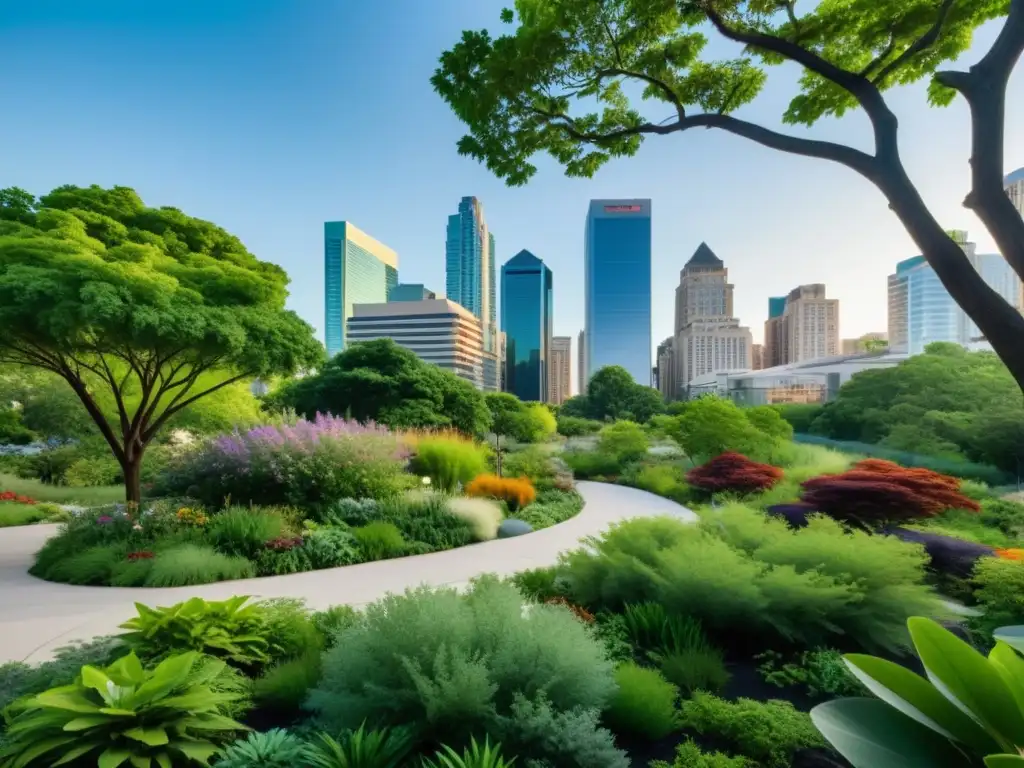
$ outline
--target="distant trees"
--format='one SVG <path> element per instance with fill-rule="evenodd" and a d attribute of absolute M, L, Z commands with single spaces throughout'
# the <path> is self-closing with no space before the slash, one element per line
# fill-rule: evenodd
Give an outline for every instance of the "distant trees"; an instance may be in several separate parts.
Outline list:
<path fill-rule="evenodd" d="M 638 384 L 624 367 L 618 366 L 607 366 L 597 371 L 589 380 L 586 394 L 573 397 L 562 403 L 559 415 L 600 421 L 617 420 L 627 420 L 643 423 L 648 422 L 654 415 L 665 412 L 665 405 L 660 393 L 656 389 Z"/>

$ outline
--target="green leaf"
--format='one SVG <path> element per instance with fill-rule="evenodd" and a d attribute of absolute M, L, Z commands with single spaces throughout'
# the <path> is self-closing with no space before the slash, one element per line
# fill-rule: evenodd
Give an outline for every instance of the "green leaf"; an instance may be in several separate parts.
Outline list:
<path fill-rule="evenodd" d="M 79 731 L 98 726 L 107 724 L 112 722 L 110 717 L 103 715 L 98 715 L 94 716 L 90 716 L 74 718 L 66 723 L 63 727 L 63 731 Z"/>
<path fill-rule="evenodd" d="M 28 765 L 37 758 L 61 746 L 74 742 L 77 738 L 73 736 L 62 736 L 45 739 L 34 744 L 19 752 L 13 762 L 13 768 L 23 768 Z"/>
<path fill-rule="evenodd" d="M 97 764 L 98 768 L 117 768 L 130 758 L 131 752 L 125 748 L 119 747 L 108 747 L 100 756 Z"/>
<path fill-rule="evenodd" d="M 834 748 L 856 768 L 970 768 L 972 762 L 947 739 L 931 729 L 893 709 L 883 701 L 867 698 L 848 698 L 825 703 L 812 709 L 810 715 L 813 723 Z"/>
<path fill-rule="evenodd" d="M 1017 755 L 1003 754 L 1001 755 L 991 755 L 984 758 L 985 768 L 1024 768 L 1024 757 Z"/>
<path fill-rule="evenodd" d="M 1007 626 L 996 629 L 993 633 L 994 638 L 998 641 L 1005 643 L 1020 652 L 1024 653 L 1024 626 Z"/>
<path fill-rule="evenodd" d="M 75 747 L 65 752 L 59 760 L 53 764 L 54 767 L 71 763 L 79 757 L 87 753 L 92 750 L 97 748 L 97 744 L 89 742 Z"/>
<path fill-rule="evenodd" d="M 907 716 L 947 737 L 956 739 L 966 744 L 975 754 L 989 754 L 1001 747 L 976 721 L 947 699 L 927 680 L 898 664 L 871 656 L 858 654 L 847 654 L 843 659 L 854 676 L 872 693 Z"/>
<path fill-rule="evenodd" d="M 1024 713 L 1024 660 L 1013 648 L 1002 642 L 998 642 L 989 654 L 989 661 L 996 669 L 1013 695 L 1020 710 Z"/>
<path fill-rule="evenodd" d="M 139 727 L 124 731 L 124 736 L 140 742 L 150 746 L 159 746 L 169 744 L 169 739 L 164 727 L 154 726 L 147 728 Z"/>
<path fill-rule="evenodd" d="M 104 672 L 90 665 L 86 665 L 81 668 L 80 674 L 83 685 L 96 691 L 110 704 L 108 686 L 113 684 L 109 676 Z"/>
<path fill-rule="evenodd" d="M 133 755 L 129 758 L 133 768 L 151 768 L 153 760 L 149 755 Z"/>
<path fill-rule="evenodd" d="M 165 752 L 161 752 L 153 756 L 160 768 L 172 768 L 172 762 L 170 756 Z"/>
<path fill-rule="evenodd" d="M 930 680 L 947 698 L 951 698 L 972 713 L 1003 746 L 1003 752 L 1013 748 L 1017 744 L 1024 744 L 1024 719 L 1011 692 L 994 666 L 970 646 L 931 620 L 920 617 L 908 619 L 908 626 L 915 646 Z"/>
<path fill-rule="evenodd" d="M 72 687 L 66 687 L 49 690 L 39 694 L 30 701 L 35 706 L 67 710 L 72 712 L 89 713 L 99 712 L 100 706 L 87 698 L 83 692 Z"/>
<path fill-rule="evenodd" d="M 218 748 L 208 742 L 175 742 L 171 747 L 179 751 L 187 757 L 204 765 L 208 763 L 209 759 L 219 751 Z"/>

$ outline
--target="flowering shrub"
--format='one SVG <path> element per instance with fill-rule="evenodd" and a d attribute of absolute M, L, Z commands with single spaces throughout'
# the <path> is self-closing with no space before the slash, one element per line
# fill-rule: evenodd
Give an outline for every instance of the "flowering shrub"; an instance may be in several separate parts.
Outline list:
<path fill-rule="evenodd" d="M 281 536 L 267 541 L 265 545 L 267 549 L 273 550 L 281 552 L 290 550 L 303 545 L 304 541 L 303 536 Z"/>
<path fill-rule="evenodd" d="M 783 478 L 782 470 L 774 466 L 754 461 L 741 454 L 733 452 L 726 452 L 691 470 L 687 475 L 687 480 L 690 485 L 709 493 L 726 491 L 740 493 L 753 493 L 768 490 Z"/>
<path fill-rule="evenodd" d="M 1018 548 L 1007 548 L 1005 549 L 998 549 L 994 550 L 994 555 L 1005 560 L 1020 561 L 1024 561 L 1024 549 Z"/>
<path fill-rule="evenodd" d="M 12 502 L 22 504 L 33 505 L 37 503 L 35 500 L 27 496 L 17 494 L 12 491 L 2 491 L 0 494 L 0 502 Z"/>
<path fill-rule="evenodd" d="M 591 624 L 595 622 L 595 616 L 584 608 L 571 602 L 565 597 L 559 596 L 544 600 L 545 604 L 554 605 L 558 605 L 566 608 L 581 621 L 587 624 Z"/>
<path fill-rule="evenodd" d="M 905 468 L 885 460 L 869 459 L 860 462 L 846 472 L 835 475 L 825 475 L 807 480 L 802 485 L 801 500 L 814 508 L 839 520 L 865 528 L 873 528 L 883 524 L 933 517 L 949 509 L 961 509 L 980 513 L 980 504 L 959 491 L 959 479 L 921 468 Z"/>
<path fill-rule="evenodd" d="M 409 449 L 385 427 L 319 414 L 314 421 L 300 420 L 293 425 L 269 425 L 222 435 L 185 452 L 170 464 L 157 481 L 155 491 L 161 495 L 188 496 L 208 506 L 219 507 L 229 496 L 233 503 L 305 506 L 327 504 L 341 498 L 383 498 L 395 496 L 409 484 L 403 470 Z"/>
<path fill-rule="evenodd" d="M 127 553 L 127 559 L 129 562 L 133 562 L 141 560 L 149 560 L 154 558 L 154 552 L 146 550 Z"/>
<path fill-rule="evenodd" d="M 536 498 L 536 491 L 528 478 L 505 478 L 494 475 L 484 474 L 473 479 L 464 489 L 468 496 L 496 498 L 505 501 L 510 511 L 515 511 L 533 502 Z"/>
<path fill-rule="evenodd" d="M 208 522 L 208 516 L 200 509 L 195 509 L 187 507 L 182 507 L 176 513 L 176 517 L 178 521 L 184 524 L 199 527 L 205 526 Z"/>

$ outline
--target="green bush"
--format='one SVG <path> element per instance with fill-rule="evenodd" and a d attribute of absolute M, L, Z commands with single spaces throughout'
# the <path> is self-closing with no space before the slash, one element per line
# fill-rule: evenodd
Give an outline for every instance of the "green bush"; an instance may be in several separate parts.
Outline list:
<path fill-rule="evenodd" d="M 506 453 L 502 459 L 502 476 L 511 478 L 520 477 L 528 477 L 535 486 L 549 486 L 556 476 L 556 472 L 551 453 L 543 448 L 536 446 L 528 446 L 521 450 Z"/>
<path fill-rule="evenodd" d="M 809 433 L 813 422 L 823 410 L 824 406 L 819 404 L 779 404 L 771 406 L 779 415 L 783 419 L 790 424 L 794 433 Z"/>
<path fill-rule="evenodd" d="M 557 583 L 557 570 L 553 567 L 545 567 L 525 570 L 515 573 L 510 579 L 524 597 L 539 602 L 544 602 L 553 598 L 564 596 Z"/>
<path fill-rule="evenodd" d="M 685 482 L 682 471 L 678 467 L 667 464 L 649 464 L 639 467 L 635 474 L 630 475 L 626 480 L 631 486 L 680 502 L 686 501 L 689 496 L 689 485 Z"/>
<path fill-rule="evenodd" d="M 115 543 L 89 547 L 76 553 L 69 553 L 66 557 L 52 562 L 45 568 L 36 573 L 39 577 L 52 581 L 83 585 L 107 585 L 118 566 L 123 562 L 127 554 L 127 545 Z"/>
<path fill-rule="evenodd" d="M 981 513 L 979 519 L 982 524 L 997 529 L 1008 536 L 1018 539 L 1024 538 L 1024 504 L 1006 499 L 989 498 L 981 501 Z"/>
<path fill-rule="evenodd" d="M 334 647 L 325 654 L 323 680 L 310 697 L 309 706 L 330 732 L 356 727 L 365 721 L 386 725 L 421 724 L 421 739 L 438 743 L 464 743 L 472 733 L 488 732 L 498 716 L 507 715 L 515 693 L 533 700 L 543 692 L 557 711 L 602 708 L 614 690 L 611 665 L 587 628 L 568 611 L 556 606 L 536 605 L 524 611 L 523 599 L 514 586 L 489 577 L 476 580 L 464 595 L 453 589 L 422 588 L 387 597 L 367 608 L 363 620 L 341 632 Z"/>
<path fill-rule="evenodd" d="M 327 568 L 332 568 L 361 562 L 362 558 L 358 542 L 350 530 L 332 526 L 326 526 L 315 530 L 305 537 L 302 549 L 302 554 L 309 564 L 309 569 L 315 570 Z"/>
<path fill-rule="evenodd" d="M 344 630 L 356 624 L 360 618 L 360 613 L 350 606 L 344 605 L 337 605 L 324 610 L 312 613 L 310 617 L 311 622 L 323 639 L 323 643 L 326 648 L 333 647 L 338 634 Z"/>
<path fill-rule="evenodd" d="M 866 691 L 846 665 L 840 652 L 833 649 L 818 649 L 799 654 L 792 662 L 786 662 L 780 654 L 773 652 L 768 652 L 756 658 L 763 663 L 757 668 L 763 678 L 768 682 L 779 687 L 792 686 L 802 686 L 811 697 L 827 696 L 832 697 L 863 695 Z"/>
<path fill-rule="evenodd" d="M 377 521 L 352 530 L 362 552 L 363 558 L 368 561 L 380 560 L 400 556 L 405 553 L 406 543 L 401 533 L 395 525 L 389 522 Z"/>
<path fill-rule="evenodd" d="M 556 417 L 544 403 L 526 403 L 520 418 L 516 437 L 523 442 L 532 443 L 540 442 L 548 439 L 556 433 L 557 427 Z"/>
<path fill-rule="evenodd" d="M 607 455 L 616 457 L 620 463 L 626 463 L 644 458 L 647 454 L 649 446 L 648 437 L 642 426 L 630 421 L 617 421 L 602 428 L 599 434 L 598 451 Z"/>
<path fill-rule="evenodd" d="M 672 763 L 659 760 L 652 761 L 648 768 L 758 768 L 756 763 L 743 756 L 730 756 L 720 752 L 705 752 L 691 739 L 687 739 L 677 746 L 675 757 Z"/>
<path fill-rule="evenodd" d="M 34 666 L 21 662 L 10 662 L 0 665 L 0 709 L 5 708 L 17 699 L 38 694 L 46 690 L 71 684 L 84 665 L 105 667 L 125 651 L 125 645 L 120 638 L 107 636 L 59 648 L 55 651 L 52 659 Z"/>
<path fill-rule="evenodd" d="M 679 691 L 656 670 L 642 667 L 632 662 L 624 662 L 615 669 L 615 680 L 618 687 L 605 712 L 605 718 L 612 730 L 618 733 L 643 737 L 652 740 L 657 740 L 671 733 L 675 726 L 675 706 Z"/>
<path fill-rule="evenodd" d="M 305 743 L 300 737 L 283 729 L 276 728 L 265 732 L 253 732 L 226 747 L 216 761 L 217 768 L 294 768 L 299 765 L 304 755 Z"/>
<path fill-rule="evenodd" d="M 0 502 L 0 527 L 11 527 L 32 524 L 45 520 L 52 512 L 52 505 L 40 504 L 22 504 L 14 502 Z"/>
<path fill-rule="evenodd" d="M 993 631 L 1001 627 L 1024 625 L 1024 563 L 992 557 L 978 559 L 972 577 L 979 615 L 972 615 L 967 621 L 968 627 L 977 634 L 981 643 L 988 647 L 994 644 Z"/>
<path fill-rule="evenodd" d="M 224 555 L 211 547 L 186 544 L 158 552 L 154 558 L 145 583 L 146 587 L 170 587 L 196 585 L 221 581 L 252 578 L 257 574 L 251 561 L 241 557 Z"/>
<path fill-rule="evenodd" d="M 528 523 L 536 531 L 565 521 L 573 517 L 583 509 L 583 499 L 579 494 L 573 491 L 561 491 L 553 489 L 539 492 L 537 501 L 517 511 L 515 517 Z"/>
<path fill-rule="evenodd" d="M 815 647 L 841 634 L 867 648 L 901 649 L 906 641 L 906 619 L 913 615 L 946 615 L 949 611 L 925 584 L 926 555 L 920 546 L 908 545 L 897 539 L 847 531 L 834 521 L 815 515 L 807 528 L 792 532 L 783 521 L 771 519 L 743 505 L 731 504 L 708 512 L 699 527 L 669 518 L 643 518 L 620 523 L 585 548 L 561 556 L 559 571 L 571 600 L 592 610 L 618 610 L 627 604 L 651 600 L 664 606 L 668 613 L 698 619 L 707 631 L 724 643 L 760 636 L 770 645 L 772 637 Z"/>
<path fill-rule="evenodd" d="M 65 484 L 72 487 L 85 487 L 108 486 L 123 482 L 123 472 L 118 462 L 112 456 L 108 457 L 85 457 L 76 459 L 66 470 L 64 476 Z"/>
<path fill-rule="evenodd" d="M 252 559 L 262 551 L 268 541 L 281 537 L 285 532 L 285 522 L 283 516 L 276 510 L 266 510 L 256 507 L 240 507 L 236 506 L 214 515 L 207 527 L 207 537 L 216 549 L 224 554 Z"/>
<path fill-rule="evenodd" d="M 122 763 L 172 765 L 195 761 L 204 762 L 218 752 L 217 743 L 230 739 L 233 732 L 245 727 L 225 716 L 224 710 L 236 697 L 213 689 L 208 681 L 216 677 L 223 662 L 202 659 L 197 652 L 168 657 L 153 670 L 146 670 L 134 653 L 123 657 L 104 670 L 86 665 L 72 684 L 49 690 L 17 704 L 7 729 L 0 757 L 6 764 L 30 767 L 68 763 L 75 759 L 84 764 L 115 765 L 116 758 L 123 755 Z M 196 672 L 201 663 L 204 671 Z"/>
<path fill-rule="evenodd" d="M 272 598 L 256 603 L 261 614 L 265 635 L 272 639 L 271 650 L 273 661 L 301 656 L 311 650 L 321 650 L 325 644 L 325 638 L 313 620 L 304 600 L 295 598 Z"/>
<path fill-rule="evenodd" d="M 412 463 L 413 472 L 430 477 L 432 486 L 443 492 L 454 492 L 458 485 L 467 483 L 477 476 L 487 471 L 487 452 L 485 447 L 464 438 L 439 436 L 420 439 L 416 447 L 416 455 Z"/>
<path fill-rule="evenodd" d="M 253 683 L 253 697 L 258 706 L 284 714 L 298 714 L 310 690 L 318 683 L 321 672 L 321 655 L 319 650 L 313 649 L 301 656 L 286 660 L 269 667 Z"/>
<path fill-rule="evenodd" d="M 622 470 L 621 462 L 616 455 L 597 451 L 567 451 L 562 456 L 577 478 L 582 479 L 617 476 Z"/>
<path fill-rule="evenodd" d="M 736 752 L 751 758 L 765 768 L 790 768 L 794 754 L 803 749 L 827 747 L 827 743 L 812 723 L 809 715 L 798 711 L 786 701 L 757 701 L 741 698 L 735 701 L 726 701 L 709 694 L 698 692 L 690 700 L 683 702 L 680 713 L 680 724 L 702 735 L 733 744 Z"/>
<path fill-rule="evenodd" d="M 599 723 L 600 714 L 597 708 L 577 708 L 561 712 L 542 696 L 533 701 L 520 694 L 515 694 L 509 714 L 500 716 L 491 732 L 510 753 L 527 759 L 526 766 L 564 766 L 568 768 L 629 768 L 630 762 L 625 753 L 616 748 L 612 734 Z"/>
<path fill-rule="evenodd" d="M 267 607 L 259 603 L 248 603 L 249 597 L 238 596 L 222 601 L 208 601 L 195 597 L 169 607 L 153 608 L 137 603 L 137 616 L 119 626 L 127 631 L 119 637 L 145 660 L 158 659 L 185 651 L 195 651 L 226 660 L 243 667 L 251 667 L 269 662 L 280 647 L 267 620 Z"/>
<path fill-rule="evenodd" d="M 557 429 L 558 433 L 566 437 L 579 437 L 597 433 L 603 427 L 603 422 L 591 419 L 579 417 L 563 415 L 557 416 Z"/>
<path fill-rule="evenodd" d="M 108 585 L 116 587 L 138 587 L 145 586 L 153 567 L 154 558 L 141 558 L 132 560 L 124 559 L 114 565 L 109 576 Z"/>
<path fill-rule="evenodd" d="M 501 744 L 491 744 L 487 737 L 482 745 L 477 742 L 475 738 L 471 738 L 470 744 L 461 754 L 449 746 L 445 745 L 438 751 L 433 759 L 423 759 L 423 768 L 511 768 L 516 758 L 507 759 L 502 755 Z"/>
<path fill-rule="evenodd" d="M 655 657 L 661 671 L 667 680 L 688 696 L 699 690 L 714 693 L 720 693 L 729 682 L 730 676 L 721 651 L 710 645 L 704 645 L 667 651 Z"/>
<path fill-rule="evenodd" d="M 712 458 L 728 451 L 733 451 L 752 458 L 761 459 L 778 440 L 761 431 L 748 420 L 743 410 L 730 400 L 718 397 L 702 397 L 688 403 L 686 408 L 675 420 L 675 425 L 667 430 L 689 458 L 702 457 Z"/>
<path fill-rule="evenodd" d="M 411 751 L 412 739 L 410 732 L 404 728 L 382 728 L 368 729 L 364 722 L 358 729 L 345 731 L 338 740 L 324 733 L 317 734 L 304 750 L 304 765 L 310 768 L 354 768 L 359 765 L 368 768 L 400 768 Z"/>
<path fill-rule="evenodd" d="M 400 531 L 407 542 L 420 542 L 429 546 L 432 551 L 446 550 L 466 545 L 474 541 L 474 532 L 470 523 L 451 514 L 448 508 L 448 500 L 444 495 L 435 493 L 418 493 L 382 503 L 378 507 L 378 519 L 391 523 Z"/>

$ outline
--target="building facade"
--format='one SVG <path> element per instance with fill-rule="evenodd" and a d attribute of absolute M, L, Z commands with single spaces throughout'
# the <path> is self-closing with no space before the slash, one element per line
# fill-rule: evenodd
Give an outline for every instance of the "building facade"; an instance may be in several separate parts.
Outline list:
<path fill-rule="evenodd" d="M 497 390 L 500 385 L 499 356 L 497 348 L 496 255 L 495 240 L 486 223 L 482 204 L 476 197 L 468 196 L 461 199 L 457 213 L 449 216 L 446 233 L 446 296 L 474 314 L 481 322 L 484 336 L 485 372 L 489 390 Z"/>
<path fill-rule="evenodd" d="M 505 391 L 511 392 L 524 401 L 547 401 L 549 394 L 549 369 L 553 316 L 553 290 L 551 270 L 538 258 L 527 250 L 522 250 L 502 266 L 501 273 L 501 329 L 505 336 Z"/>
<path fill-rule="evenodd" d="M 423 284 L 404 284 L 400 283 L 391 288 L 388 294 L 387 301 L 415 301 L 432 300 L 437 298 L 435 293 L 426 288 Z"/>
<path fill-rule="evenodd" d="M 568 336 L 553 336 L 551 340 L 549 371 L 549 402 L 555 405 L 560 405 L 571 396 L 571 372 L 572 338 Z"/>
<path fill-rule="evenodd" d="M 676 290 L 675 315 L 675 333 L 673 349 L 675 369 L 667 384 L 667 399 L 672 400 L 686 397 L 690 381 L 706 374 L 749 370 L 751 366 L 752 335 L 749 329 L 741 326 L 739 320 L 732 316 L 734 286 L 728 282 L 728 271 L 723 262 L 703 241 L 681 270 L 679 285 Z"/>
<path fill-rule="evenodd" d="M 784 364 L 786 352 L 783 315 L 785 311 L 786 297 L 769 297 L 768 318 L 765 322 L 763 352 L 763 368 L 768 368 Z"/>
<path fill-rule="evenodd" d="M 651 307 L 651 202 L 648 198 L 622 200 L 591 200 L 586 220 L 584 250 L 585 336 L 582 349 L 586 375 L 580 385 L 581 392 L 585 390 L 585 383 L 597 370 L 610 365 L 619 365 L 626 369 L 639 384 L 650 386 L 652 365 Z"/>
<path fill-rule="evenodd" d="M 390 290 L 398 284 L 398 258 L 396 252 L 363 232 L 345 220 L 324 223 L 325 339 L 328 356 L 333 357 L 346 347 L 346 322 L 351 315 L 355 304 L 387 302 Z"/>
<path fill-rule="evenodd" d="M 797 287 L 787 295 L 783 314 L 784 354 L 783 364 L 804 362 L 837 356 L 839 352 L 839 300 L 827 298 L 825 284 L 809 284 Z"/>
<path fill-rule="evenodd" d="M 1024 216 L 1024 168 L 1020 168 L 1012 172 L 1004 177 L 1004 188 L 1015 208 Z"/>
<path fill-rule="evenodd" d="M 397 344 L 410 350 L 424 361 L 450 371 L 474 384 L 478 389 L 485 389 L 483 365 L 484 355 L 481 324 L 474 315 L 456 303 L 445 299 L 420 300 L 355 305 L 347 324 L 347 337 L 350 344 L 390 337 Z"/>
<path fill-rule="evenodd" d="M 585 340 L 585 331 L 581 330 L 578 335 L 577 342 L 577 373 L 576 394 L 582 395 L 586 393 L 586 389 L 588 378 L 585 351 L 586 347 Z"/>
<path fill-rule="evenodd" d="M 681 395 L 676 382 L 676 370 L 677 366 L 675 352 L 675 337 L 669 337 L 658 346 L 656 352 L 655 384 L 664 399 L 668 401 L 676 399 Z"/>
<path fill-rule="evenodd" d="M 760 370 L 764 368 L 764 344 L 753 343 L 751 349 L 751 370 Z"/>

